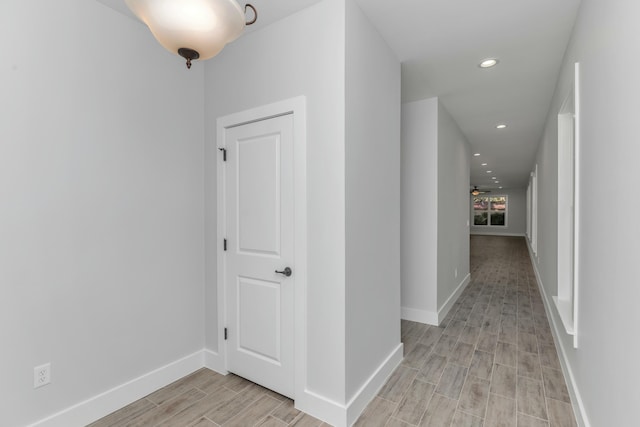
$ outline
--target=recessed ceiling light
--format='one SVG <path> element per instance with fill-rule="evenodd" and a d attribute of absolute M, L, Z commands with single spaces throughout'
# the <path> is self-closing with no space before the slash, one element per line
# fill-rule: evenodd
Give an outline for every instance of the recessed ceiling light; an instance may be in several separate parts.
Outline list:
<path fill-rule="evenodd" d="M 492 58 L 486 58 L 488 59 L 484 59 L 479 65 L 480 68 L 490 68 L 498 64 L 498 59 Z"/>
<path fill-rule="evenodd" d="M 476 157 L 480 156 L 480 153 L 475 153 L 472 155 Z"/>
<path fill-rule="evenodd" d="M 484 166 L 487 166 L 487 163 L 483 163 L 480 165 Z"/>
<path fill-rule="evenodd" d="M 495 127 L 498 129 L 503 129 L 507 128 L 507 125 L 505 124 L 499 124 Z"/>
<path fill-rule="evenodd" d="M 496 184 L 500 182 L 501 181 L 496 181 L 498 180 L 494 181 Z"/>
<path fill-rule="evenodd" d="M 486 173 L 493 173 L 491 172 L 493 171 L 490 170 L 486 171 Z"/>
<path fill-rule="evenodd" d="M 496 177 L 492 177 L 493 180 L 496 180 L 498 178 Z"/>
<path fill-rule="evenodd" d="M 504 187 L 500 186 L 497 188 L 501 189 Z"/>

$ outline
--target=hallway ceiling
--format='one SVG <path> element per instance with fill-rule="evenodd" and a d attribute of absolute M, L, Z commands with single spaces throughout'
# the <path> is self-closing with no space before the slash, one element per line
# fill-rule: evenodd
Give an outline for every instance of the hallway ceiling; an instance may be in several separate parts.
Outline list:
<path fill-rule="evenodd" d="M 256 25 L 247 27 L 245 32 L 251 32 L 270 24 L 298 11 L 306 8 L 322 0 L 249 0 L 245 1 L 241 0 L 237 0 L 238 4 L 243 5 L 250 2 L 256 9 L 258 13 L 258 21 Z M 96 0 L 108 7 L 129 16 L 134 19 L 137 19 L 127 6 L 124 0 Z"/>
<path fill-rule="evenodd" d="M 450 112 L 471 144 L 472 152 L 482 154 L 471 159 L 471 184 L 484 188 L 510 188 L 525 187 L 532 168 L 565 50 L 568 43 L 580 1 L 576 0 L 355 0 L 402 62 L 402 100 L 408 102 L 438 96 L 446 109 Z M 316 3 L 320 0 L 250 0 L 259 12 L 259 25 L 248 27 L 250 32 Z M 97 0 L 106 5 L 133 17 L 123 0 Z M 495 68 L 481 69 L 478 65 L 484 58 L 498 58 L 500 62 Z M 496 124 L 507 123 L 507 129 L 497 130 Z M 492 177 L 498 178 L 499 184 L 494 183 Z"/>
<path fill-rule="evenodd" d="M 402 100 L 408 102 L 438 96 L 444 106 L 454 118 L 472 146 L 472 152 L 482 154 L 471 159 L 471 184 L 484 188 L 508 188 L 525 187 L 532 168 L 564 54 L 572 30 L 580 0 L 393 0 L 356 0 L 402 62 Z M 494 68 L 482 69 L 477 66 L 484 58 L 498 58 L 500 62 Z M 495 129 L 500 122 L 509 125 L 505 130 Z M 497 177 L 500 183 L 494 184 L 492 177 Z"/>

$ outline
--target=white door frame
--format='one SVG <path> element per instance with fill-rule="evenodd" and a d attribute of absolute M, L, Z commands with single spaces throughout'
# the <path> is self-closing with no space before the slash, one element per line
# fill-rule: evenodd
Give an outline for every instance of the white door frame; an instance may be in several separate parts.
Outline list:
<path fill-rule="evenodd" d="M 294 295 L 294 373 L 295 377 L 294 398 L 303 396 L 306 383 L 306 358 L 307 276 L 307 190 L 306 167 L 306 97 L 300 96 L 217 118 L 216 125 L 216 148 L 226 148 L 225 130 L 232 127 L 288 114 L 293 114 L 293 137 L 294 214 L 294 243 L 295 247 L 293 269 L 296 276 Z M 222 243 L 225 236 L 226 223 L 225 204 L 226 200 L 225 187 L 225 164 L 222 160 L 222 155 L 218 153 L 217 164 L 217 292 L 218 351 L 226 371 L 228 365 L 227 360 L 227 345 L 223 335 L 226 324 L 225 253 L 222 249 Z"/>

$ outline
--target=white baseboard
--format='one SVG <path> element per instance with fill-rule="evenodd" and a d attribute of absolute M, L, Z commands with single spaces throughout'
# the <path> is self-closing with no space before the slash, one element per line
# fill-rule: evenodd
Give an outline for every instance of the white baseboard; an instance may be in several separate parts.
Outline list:
<path fill-rule="evenodd" d="M 87 425 L 203 367 L 213 370 L 222 374 L 227 374 L 221 355 L 208 349 L 204 349 L 199 351 L 90 398 L 36 422 L 28 427 L 62 427 Z M 403 360 L 403 344 L 400 343 L 355 394 L 346 405 L 333 401 L 306 389 L 303 396 L 296 396 L 295 404 L 297 408 L 337 427 L 347 427 L 352 425 L 381 388 L 394 370 Z"/>
<path fill-rule="evenodd" d="M 401 307 L 401 319 L 422 323 L 437 326 L 438 324 L 438 313 L 434 311 L 423 310 L 405 307 Z"/>
<path fill-rule="evenodd" d="M 337 427 L 346 427 L 346 414 L 347 410 L 346 405 L 340 403 L 319 394 L 307 389 L 305 389 L 301 396 L 297 395 L 294 402 L 295 408 L 331 425 Z"/>
<path fill-rule="evenodd" d="M 225 366 L 225 362 L 223 357 L 218 353 L 208 349 L 203 350 L 204 356 L 204 367 L 221 374 L 225 375 L 229 374 Z"/>
<path fill-rule="evenodd" d="M 560 333 L 564 333 L 564 327 L 559 328 L 557 319 L 552 308 L 555 306 L 547 294 L 537 267 L 536 258 L 527 238 L 526 241 L 538 287 L 541 293 L 547 317 L 551 322 L 551 329 L 556 347 L 560 350 L 559 359 L 565 379 L 567 379 L 567 387 L 570 395 L 576 421 L 579 427 L 590 427 L 591 425 L 588 418 L 583 401 L 579 392 L 575 378 L 567 357 L 567 352 L 562 340 L 559 339 Z"/>
<path fill-rule="evenodd" d="M 518 237 L 526 237 L 526 233 L 508 233 L 492 232 L 472 231 L 469 233 L 472 235 L 494 236 Z"/>
<path fill-rule="evenodd" d="M 469 272 L 465 277 L 460 283 L 456 289 L 449 297 L 443 305 L 438 311 L 438 325 L 442 322 L 451 309 L 466 287 L 470 282 L 471 277 Z"/>
<path fill-rule="evenodd" d="M 442 322 L 464 290 L 470 282 L 471 277 L 468 273 L 465 278 L 461 282 L 443 305 L 437 312 L 433 311 L 417 309 L 406 307 L 401 307 L 401 319 L 432 325 L 437 326 Z"/>
<path fill-rule="evenodd" d="M 367 405 L 372 401 L 391 375 L 395 369 L 399 366 L 403 359 L 403 344 L 401 343 L 391 352 L 387 358 L 369 378 L 365 383 L 355 394 L 347 404 L 347 426 L 353 425 L 364 410 Z"/>
<path fill-rule="evenodd" d="M 335 427 L 348 427 L 352 426 L 365 408 L 374 398 L 395 369 L 403 361 L 403 345 L 401 342 L 390 354 L 355 394 L 346 405 L 337 402 L 309 390 L 305 390 L 303 396 L 296 396 L 295 403 L 296 409 L 303 411 Z"/>
<path fill-rule="evenodd" d="M 204 355 L 202 350 L 152 371 L 132 380 L 97 395 L 34 423 L 29 427 L 62 427 L 87 425 L 111 413 L 199 369 L 204 366 Z"/>

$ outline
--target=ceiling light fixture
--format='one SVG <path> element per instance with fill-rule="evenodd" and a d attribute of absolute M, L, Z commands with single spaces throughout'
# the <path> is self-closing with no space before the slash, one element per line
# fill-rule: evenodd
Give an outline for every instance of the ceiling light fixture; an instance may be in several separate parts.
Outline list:
<path fill-rule="evenodd" d="M 505 124 L 499 124 L 495 127 L 498 129 L 503 129 L 507 128 L 507 125 Z"/>
<path fill-rule="evenodd" d="M 487 163 L 483 163 L 480 165 L 484 166 L 487 166 Z"/>
<path fill-rule="evenodd" d="M 480 156 L 480 153 L 476 153 L 474 154 L 472 155 L 476 157 Z"/>
<path fill-rule="evenodd" d="M 491 172 L 493 171 L 490 170 L 486 171 L 486 173 L 493 173 Z"/>
<path fill-rule="evenodd" d="M 487 58 L 480 62 L 479 67 L 482 68 L 489 68 L 493 67 L 499 63 L 499 60 L 495 58 Z"/>
<path fill-rule="evenodd" d="M 136 16 L 146 24 L 155 38 L 165 49 L 186 59 L 187 68 L 191 68 L 191 60 L 202 59 L 208 59 L 218 54 L 226 44 L 238 38 L 242 33 L 246 25 L 252 25 L 257 19 L 257 10 L 250 4 L 245 4 L 244 9 L 234 0 L 125 0 L 127 5 Z M 252 20 L 246 21 L 246 16 L 247 9 L 251 9 L 253 16 Z"/>

